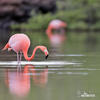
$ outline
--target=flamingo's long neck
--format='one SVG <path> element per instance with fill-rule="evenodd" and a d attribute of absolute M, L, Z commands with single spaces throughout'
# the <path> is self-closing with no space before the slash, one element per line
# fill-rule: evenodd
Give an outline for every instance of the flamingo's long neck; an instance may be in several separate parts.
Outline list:
<path fill-rule="evenodd" d="M 36 46 L 34 49 L 31 57 L 28 57 L 28 56 L 27 52 L 28 54 L 28 49 L 23 51 L 24 57 L 25 59 L 29 61 L 33 59 L 35 55 L 36 50 L 39 48 L 40 48 L 40 46 Z"/>
<path fill-rule="evenodd" d="M 48 27 L 47 32 L 48 37 L 51 38 L 52 34 L 52 27 Z"/>

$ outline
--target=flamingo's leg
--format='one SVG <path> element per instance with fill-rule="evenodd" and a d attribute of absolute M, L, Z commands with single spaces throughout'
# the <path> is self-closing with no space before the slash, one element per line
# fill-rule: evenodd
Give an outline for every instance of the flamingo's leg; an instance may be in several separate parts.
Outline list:
<path fill-rule="evenodd" d="M 19 63 L 18 67 L 21 72 L 21 62 L 22 56 L 22 52 L 20 50 L 19 55 Z"/>
<path fill-rule="evenodd" d="M 19 52 L 17 52 L 17 61 L 19 65 Z"/>
<path fill-rule="evenodd" d="M 18 63 L 17 68 L 20 69 L 21 69 L 20 60 L 20 56 L 18 51 L 17 54 L 17 59 Z"/>
<path fill-rule="evenodd" d="M 20 52 L 20 56 L 19 60 L 21 63 L 22 56 L 22 52 Z"/>

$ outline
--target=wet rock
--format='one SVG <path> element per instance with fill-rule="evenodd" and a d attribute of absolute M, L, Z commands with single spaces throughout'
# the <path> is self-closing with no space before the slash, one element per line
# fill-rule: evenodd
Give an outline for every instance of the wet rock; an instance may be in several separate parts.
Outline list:
<path fill-rule="evenodd" d="M 40 12 L 44 14 L 50 12 L 54 13 L 56 10 L 56 1 L 54 0 L 0 0 L 0 28 L 8 28 L 12 23 L 16 23 L 16 22 L 18 23 L 28 21 L 26 20 L 30 17 L 30 13 L 32 9 L 34 9 L 36 13 Z"/>

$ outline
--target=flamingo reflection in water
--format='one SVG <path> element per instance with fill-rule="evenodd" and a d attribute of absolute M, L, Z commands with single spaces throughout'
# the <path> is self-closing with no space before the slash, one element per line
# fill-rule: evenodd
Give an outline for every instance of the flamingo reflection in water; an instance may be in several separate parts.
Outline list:
<path fill-rule="evenodd" d="M 48 66 L 46 66 L 46 67 L 42 69 L 42 72 L 41 70 L 40 72 L 41 68 L 38 73 L 38 70 L 37 72 L 34 66 L 30 65 L 26 65 L 24 68 L 24 73 L 28 73 L 31 72 L 32 74 L 32 78 L 35 84 L 41 87 L 43 87 L 47 84 L 48 80 Z"/>
<path fill-rule="evenodd" d="M 27 96 L 30 90 L 30 78 L 31 76 L 29 75 L 32 75 L 33 82 L 37 85 L 41 87 L 45 87 L 46 83 L 47 85 L 48 77 L 48 67 L 45 67 L 41 72 L 37 72 L 35 67 L 32 65 L 25 65 L 23 70 L 22 70 L 18 72 L 18 70 L 14 70 L 14 72 L 12 69 L 12 71 L 8 69 L 6 71 L 6 75 L 5 73 L 6 77 L 5 82 L 10 91 L 10 93 L 19 97 L 23 97 Z"/>
<path fill-rule="evenodd" d="M 51 44 L 56 46 L 61 44 L 63 41 L 64 43 L 64 41 L 66 38 L 65 31 L 66 33 L 65 29 L 67 26 L 67 24 L 63 21 L 56 19 L 57 20 L 53 20 L 50 22 L 46 31 L 46 33 L 49 39 Z"/>

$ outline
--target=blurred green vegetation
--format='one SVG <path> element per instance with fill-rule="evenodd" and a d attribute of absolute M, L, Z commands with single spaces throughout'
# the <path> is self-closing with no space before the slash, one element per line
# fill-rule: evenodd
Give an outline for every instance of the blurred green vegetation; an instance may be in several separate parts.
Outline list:
<path fill-rule="evenodd" d="M 59 19 L 65 21 L 68 25 L 68 29 L 75 30 L 99 30 L 100 28 L 100 10 L 99 12 L 100 6 L 100 0 L 59 0 L 57 1 L 58 11 L 54 14 L 49 13 L 44 15 L 40 13 L 38 14 L 35 13 L 37 12 L 32 11 L 31 15 L 34 16 L 30 18 L 27 23 L 17 24 L 11 26 L 12 29 L 22 28 L 23 29 L 32 29 L 36 30 L 41 29 L 39 30 L 44 29 L 46 29 L 48 25 L 49 22 L 54 19 Z"/>

